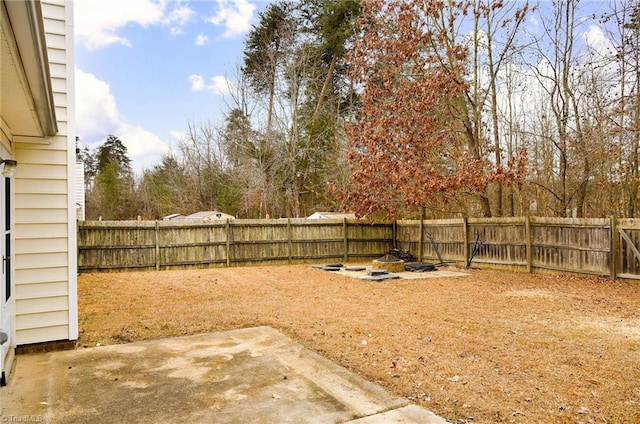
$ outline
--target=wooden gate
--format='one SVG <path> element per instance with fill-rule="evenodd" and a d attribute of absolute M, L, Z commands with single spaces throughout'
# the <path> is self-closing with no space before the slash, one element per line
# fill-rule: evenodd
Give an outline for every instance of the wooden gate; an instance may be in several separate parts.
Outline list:
<path fill-rule="evenodd" d="M 636 219 L 619 219 L 617 227 L 617 251 L 616 276 L 623 278 L 640 279 L 640 220 Z"/>

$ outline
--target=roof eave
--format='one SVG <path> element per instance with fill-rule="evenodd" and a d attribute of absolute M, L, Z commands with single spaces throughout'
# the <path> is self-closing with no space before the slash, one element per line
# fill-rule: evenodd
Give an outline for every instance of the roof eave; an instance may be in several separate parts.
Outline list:
<path fill-rule="evenodd" d="M 52 136 L 57 134 L 58 130 L 49 65 L 41 5 L 39 0 L 32 1 L 4 1 L 14 36 L 20 55 L 24 71 L 34 103 L 36 111 L 44 136 Z M 25 30 L 16 31 L 17 27 Z"/>

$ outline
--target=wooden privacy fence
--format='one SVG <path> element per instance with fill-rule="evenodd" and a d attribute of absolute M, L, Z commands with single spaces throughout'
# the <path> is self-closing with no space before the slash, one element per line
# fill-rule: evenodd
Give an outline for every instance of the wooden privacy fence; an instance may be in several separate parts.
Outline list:
<path fill-rule="evenodd" d="M 562 271 L 640 279 L 640 220 L 607 218 L 581 219 L 520 217 L 516 218 L 493 218 L 434 220 L 407 220 L 373 224 L 360 220 L 317 220 L 295 219 L 261 220 L 231 220 L 209 223 L 178 222 L 96 221 L 80 222 L 78 229 L 79 271 L 143 269 L 162 269 L 256 264 L 355 261 L 379 257 L 394 247 L 408 251 L 422 261 L 468 264 L 470 257 L 472 266 L 504 266 L 528 271 L 541 270 Z"/>
<path fill-rule="evenodd" d="M 393 245 L 393 227 L 386 223 L 372 225 L 362 220 L 330 220 L 277 219 L 273 220 L 226 220 L 218 222 L 204 223 L 161 221 L 150 222 L 126 221 L 88 221 L 78 223 L 78 266 L 80 271 L 140 269 L 160 269 L 278 263 L 300 263 L 316 261 L 345 261 L 377 257 L 390 250 Z"/>
<path fill-rule="evenodd" d="M 438 251 L 444 260 L 465 263 L 473 256 L 472 265 L 496 265 L 522 269 L 530 272 L 535 269 L 573 272 L 613 276 L 611 264 L 615 262 L 612 254 L 615 250 L 613 246 L 612 219 L 578 219 L 523 217 L 516 218 L 490 218 L 419 221 L 397 221 L 397 243 L 400 249 L 418 252 L 418 256 L 426 260 L 438 261 Z"/>

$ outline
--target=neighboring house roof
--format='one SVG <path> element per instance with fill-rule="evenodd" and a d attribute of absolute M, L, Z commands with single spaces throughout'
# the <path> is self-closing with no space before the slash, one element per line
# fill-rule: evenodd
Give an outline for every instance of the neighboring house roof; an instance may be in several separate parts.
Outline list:
<path fill-rule="evenodd" d="M 178 219 L 184 219 L 184 217 L 182 214 L 178 213 L 174 213 L 163 217 L 162 220 L 165 221 L 173 220 Z"/>
<path fill-rule="evenodd" d="M 336 212 L 316 212 L 306 218 L 309 219 L 356 219 L 356 215 L 352 213 Z"/>
<path fill-rule="evenodd" d="M 189 215 L 184 218 L 186 220 L 203 220 L 208 221 L 206 220 L 227 219 L 235 219 L 235 217 L 231 215 L 218 211 L 202 211 Z"/>

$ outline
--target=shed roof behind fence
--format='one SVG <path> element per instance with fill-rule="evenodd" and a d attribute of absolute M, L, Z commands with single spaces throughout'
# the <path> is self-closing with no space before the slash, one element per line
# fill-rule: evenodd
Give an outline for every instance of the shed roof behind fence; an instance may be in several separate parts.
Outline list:
<path fill-rule="evenodd" d="M 343 218 L 350 219 L 356 219 L 356 215 L 352 213 L 336 212 L 316 212 L 306 218 L 309 219 L 345 219 Z"/>
<path fill-rule="evenodd" d="M 227 219 L 235 219 L 235 217 L 226 213 L 218 211 L 201 211 L 184 217 L 185 220 L 206 220 Z"/>

